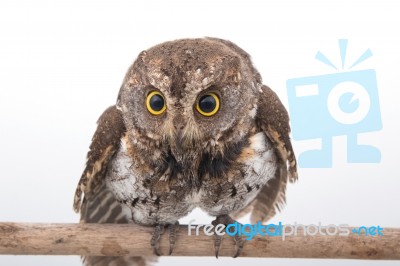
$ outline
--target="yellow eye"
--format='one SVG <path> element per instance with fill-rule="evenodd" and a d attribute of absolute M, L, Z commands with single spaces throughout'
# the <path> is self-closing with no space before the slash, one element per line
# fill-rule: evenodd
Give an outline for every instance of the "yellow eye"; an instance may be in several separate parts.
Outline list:
<path fill-rule="evenodd" d="M 158 115 L 162 114 L 166 109 L 166 106 L 165 101 L 163 96 L 160 92 L 156 91 L 153 91 L 149 93 L 146 99 L 146 106 L 149 112 L 154 115 Z"/>
<path fill-rule="evenodd" d="M 196 108 L 199 113 L 207 117 L 215 115 L 218 111 L 220 106 L 220 101 L 218 97 L 215 93 L 209 93 L 204 95 L 197 101 Z"/>

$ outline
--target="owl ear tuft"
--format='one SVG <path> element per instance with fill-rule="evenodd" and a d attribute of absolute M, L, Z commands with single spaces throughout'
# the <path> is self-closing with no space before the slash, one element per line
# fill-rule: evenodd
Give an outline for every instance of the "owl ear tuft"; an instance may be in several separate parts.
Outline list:
<path fill-rule="evenodd" d="M 121 110 L 121 104 L 122 92 L 124 88 L 124 85 L 125 84 L 121 85 L 117 98 L 116 104 L 116 108 L 119 110 Z"/>
<path fill-rule="evenodd" d="M 231 81 L 236 84 L 237 84 L 242 80 L 242 76 L 240 72 L 241 68 L 241 61 L 239 57 L 235 56 L 227 56 L 229 55 L 222 57 L 218 60 L 216 64 L 216 68 L 220 70 L 219 76 L 221 80 L 227 80 Z"/>
<path fill-rule="evenodd" d="M 145 50 L 143 51 L 138 55 L 138 59 L 140 59 L 144 64 L 146 61 L 147 51 Z"/>

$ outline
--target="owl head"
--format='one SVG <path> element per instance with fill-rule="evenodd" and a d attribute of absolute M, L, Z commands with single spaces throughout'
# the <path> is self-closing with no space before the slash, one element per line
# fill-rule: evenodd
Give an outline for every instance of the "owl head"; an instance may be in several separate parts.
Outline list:
<path fill-rule="evenodd" d="M 181 158 L 190 151 L 195 152 L 203 150 L 213 153 L 223 152 L 224 147 L 228 144 L 241 141 L 251 130 L 257 110 L 257 102 L 261 79 L 259 74 L 252 65 L 249 55 L 236 45 L 228 41 L 218 39 L 207 38 L 203 39 L 184 39 L 167 42 L 160 44 L 140 53 L 138 57 L 129 69 L 126 75 L 118 97 L 117 108 L 121 111 L 128 133 L 132 136 L 131 140 L 137 144 L 148 147 L 149 145 L 170 150 L 177 159 Z"/>

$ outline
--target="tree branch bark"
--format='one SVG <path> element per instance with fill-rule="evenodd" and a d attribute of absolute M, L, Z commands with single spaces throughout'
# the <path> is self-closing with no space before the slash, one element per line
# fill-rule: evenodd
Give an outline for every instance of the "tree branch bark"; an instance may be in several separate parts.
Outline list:
<path fill-rule="evenodd" d="M 0 254 L 27 255 L 67 255 L 120 256 L 145 256 L 152 255 L 152 250 L 149 245 L 153 228 L 130 224 L 59 224 L 25 223 L 0 223 Z M 241 257 L 308 258 L 341 259 L 363 259 L 400 260 L 400 228 L 385 228 L 383 236 L 370 236 L 350 234 L 349 236 L 304 236 L 303 231 L 299 230 L 297 236 L 289 236 L 283 241 L 281 237 L 261 236 L 256 236 L 251 240 L 246 242 Z M 200 230 L 200 236 L 194 236 L 196 230 L 192 230 L 192 236 L 188 236 L 188 226 L 182 224 L 178 233 L 175 247 L 172 256 L 214 256 L 213 237 L 204 235 L 203 230 Z M 224 236 L 220 251 L 220 256 L 231 256 L 235 253 L 234 241 L 230 236 Z M 167 254 L 169 249 L 168 230 L 166 230 L 160 241 L 160 249 L 163 254 Z"/>

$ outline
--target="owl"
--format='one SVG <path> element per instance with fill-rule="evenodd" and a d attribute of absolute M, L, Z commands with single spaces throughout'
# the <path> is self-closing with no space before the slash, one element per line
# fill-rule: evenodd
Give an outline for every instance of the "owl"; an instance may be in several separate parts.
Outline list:
<path fill-rule="evenodd" d="M 287 182 L 297 180 L 296 160 L 289 137 L 290 131 L 288 114 L 276 94 L 267 86 L 263 85 L 260 74 L 255 68 L 246 52 L 230 41 L 214 38 L 184 39 L 162 43 L 140 53 L 127 72 L 120 89 L 116 104 L 108 108 L 101 116 L 88 153 L 86 166 L 77 187 L 74 202 L 74 210 L 81 213 L 81 223 L 133 223 L 154 227 L 154 232 L 149 244 L 158 255 L 158 241 L 165 227 L 169 229 L 171 253 L 175 242 L 177 221 L 197 207 L 217 219 L 212 223 L 229 224 L 242 215 L 251 213 L 251 222 L 266 221 L 284 206 Z M 85 257 L 84 265 L 145 265 L 150 258 L 134 257 Z M 244 242 L 236 236 L 236 257 L 240 253 Z M 214 245 L 217 256 L 221 240 L 216 236 Z"/>

